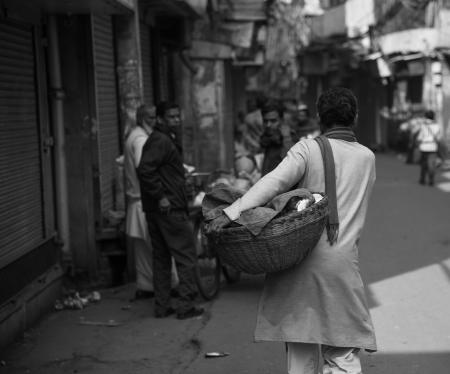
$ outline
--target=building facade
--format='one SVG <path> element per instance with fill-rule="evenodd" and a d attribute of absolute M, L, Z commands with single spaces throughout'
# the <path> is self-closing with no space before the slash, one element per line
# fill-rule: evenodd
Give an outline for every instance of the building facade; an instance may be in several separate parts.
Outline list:
<path fill-rule="evenodd" d="M 0 203 L 0 220 L 0 346 L 4 346 L 51 308 L 61 291 L 63 275 L 101 283 L 102 278 L 111 278 L 109 263 L 111 257 L 125 253 L 118 224 L 124 213 L 124 195 L 117 158 L 121 155 L 124 132 L 133 122 L 136 107 L 144 102 L 153 103 L 164 100 L 176 101 L 184 95 L 175 73 L 182 70 L 179 52 L 186 48 L 189 26 L 198 16 L 192 5 L 184 1 L 87 0 L 74 2 L 3 0 L 0 13 Z"/>
<path fill-rule="evenodd" d="M 392 148 L 396 146 L 396 140 L 400 123 L 408 119 L 418 107 L 434 110 L 445 134 L 449 138 L 450 107 L 448 103 L 448 50 L 449 1 L 412 0 L 408 1 L 394 0 L 380 2 L 372 0 L 349 0 L 345 1 L 321 1 L 325 14 L 311 19 L 311 44 L 298 55 L 301 72 L 307 81 L 307 90 L 304 96 L 310 107 L 314 107 L 314 99 L 326 88 L 338 85 L 349 87 L 356 93 L 360 102 L 360 111 L 357 129 L 358 137 L 362 143 L 374 149 Z"/>

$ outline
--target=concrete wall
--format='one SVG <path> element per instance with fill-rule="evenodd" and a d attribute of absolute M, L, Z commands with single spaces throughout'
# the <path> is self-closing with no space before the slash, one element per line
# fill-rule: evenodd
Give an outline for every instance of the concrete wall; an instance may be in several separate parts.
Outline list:
<path fill-rule="evenodd" d="M 362 34 L 368 31 L 368 26 L 375 23 L 374 0 L 349 0 L 341 5 L 327 9 L 323 15 L 313 18 L 311 22 L 313 40 L 325 38 L 338 35 L 344 35 L 350 37 L 354 37 Z"/>
<path fill-rule="evenodd" d="M 231 137 L 226 134 L 233 132 L 233 124 L 225 121 L 225 100 L 226 94 L 224 61 L 220 60 L 206 60 L 196 59 L 195 64 L 198 68 L 198 72 L 193 79 L 192 90 L 192 103 L 194 110 L 194 119 L 197 127 L 196 134 L 197 147 L 196 157 L 199 169 L 206 171 L 213 171 L 219 168 L 231 168 L 232 166 L 229 161 L 229 155 L 232 150 Z"/>
<path fill-rule="evenodd" d="M 2 305 L 0 309 L 0 350 L 5 348 L 28 329 L 34 325 L 40 318 L 52 309 L 55 301 L 60 295 L 63 273 L 61 268 L 57 264 L 45 273 L 37 278 L 26 287 L 9 303 Z"/>
<path fill-rule="evenodd" d="M 88 16 L 72 16 L 69 21 L 64 17 L 59 18 L 60 46 L 60 55 L 62 79 L 62 84 L 65 92 L 64 109 L 64 127 L 66 139 L 66 152 L 69 206 L 69 226 L 71 241 L 71 248 L 75 269 L 82 269 L 89 272 L 93 276 L 96 272 L 95 221 L 98 214 L 98 203 L 95 199 L 95 185 L 96 181 L 93 164 L 97 150 L 94 146 L 96 139 L 96 125 L 94 103 L 92 45 L 90 33 L 90 24 Z"/>
<path fill-rule="evenodd" d="M 442 73 L 442 86 L 443 100 L 444 104 L 442 110 L 442 120 L 443 130 L 447 141 L 450 145 L 450 84 L 450 58 L 448 58 L 441 63 L 443 68 Z"/>

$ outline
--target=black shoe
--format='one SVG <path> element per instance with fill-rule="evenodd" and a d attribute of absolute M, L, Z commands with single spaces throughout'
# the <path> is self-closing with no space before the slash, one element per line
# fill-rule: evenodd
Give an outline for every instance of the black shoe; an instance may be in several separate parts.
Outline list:
<path fill-rule="evenodd" d="M 175 313 L 175 310 L 172 308 L 170 307 L 166 309 L 161 311 L 155 311 L 155 318 L 164 318 L 169 316 Z"/>
<path fill-rule="evenodd" d="M 149 291 L 141 290 L 137 289 L 135 293 L 134 300 L 147 299 L 153 298 L 155 296 L 154 291 Z"/>
<path fill-rule="evenodd" d="M 204 309 L 202 308 L 192 307 L 192 308 L 184 312 L 179 312 L 178 311 L 176 319 L 182 320 L 200 316 L 204 313 Z"/>

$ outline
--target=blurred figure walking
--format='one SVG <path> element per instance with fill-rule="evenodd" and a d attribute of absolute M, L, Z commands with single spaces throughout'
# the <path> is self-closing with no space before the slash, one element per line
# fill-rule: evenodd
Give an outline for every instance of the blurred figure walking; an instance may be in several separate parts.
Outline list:
<path fill-rule="evenodd" d="M 407 144 L 406 147 L 406 164 L 414 164 L 419 162 L 418 146 L 417 139 L 418 133 L 422 125 L 427 122 L 427 120 L 424 114 L 425 112 L 423 105 L 419 105 L 412 110 L 411 118 L 400 126 L 400 130 L 405 133 L 406 138 L 405 140 Z"/>
<path fill-rule="evenodd" d="M 435 122 L 435 114 L 431 109 L 425 112 L 425 119 L 420 127 L 416 139 L 421 154 L 420 165 L 420 176 L 419 183 L 424 185 L 428 182 L 430 186 L 434 185 L 435 172 L 437 163 L 438 143 L 441 137 L 441 133 L 439 124 Z"/>

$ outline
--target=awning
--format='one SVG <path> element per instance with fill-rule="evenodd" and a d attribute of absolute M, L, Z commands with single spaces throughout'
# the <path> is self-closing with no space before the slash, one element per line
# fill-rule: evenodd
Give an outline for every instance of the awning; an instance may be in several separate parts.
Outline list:
<path fill-rule="evenodd" d="M 226 40 L 226 44 L 229 44 L 237 47 L 248 48 L 252 47 L 252 41 L 254 29 L 254 22 L 224 22 L 219 25 L 220 30 L 223 35 L 224 41 Z"/>
<path fill-rule="evenodd" d="M 179 0 L 139 0 L 139 7 L 143 10 L 143 14 L 149 12 L 153 15 L 157 17 L 164 17 L 199 18 L 200 16 L 191 5 L 189 1 Z"/>
<path fill-rule="evenodd" d="M 232 59 L 233 51 L 231 46 L 214 42 L 194 40 L 191 47 L 189 51 L 189 55 L 191 58 L 204 59 Z"/>
<path fill-rule="evenodd" d="M 418 28 L 387 34 L 379 38 L 379 44 L 384 55 L 389 55 L 397 53 L 409 54 L 410 53 L 420 52 L 428 55 L 437 49 L 448 48 L 450 47 L 450 42 L 449 38 L 437 29 L 431 28 Z"/>
<path fill-rule="evenodd" d="M 47 13 L 54 14 L 87 14 L 91 13 L 98 14 L 117 14 L 130 13 L 134 12 L 134 0 L 34 0 L 35 3 L 43 10 Z M 17 4 L 25 1 L 23 0 L 15 0 L 11 1 Z"/>
<path fill-rule="evenodd" d="M 267 17 L 266 14 L 266 5 L 265 0 L 230 0 L 222 2 L 224 4 L 220 6 L 220 11 L 225 19 L 235 21 L 265 21 Z"/>
<path fill-rule="evenodd" d="M 400 61 L 410 61 L 414 60 L 421 59 L 426 56 L 422 53 L 412 53 L 414 54 L 401 55 L 389 58 L 389 62 L 392 63 Z"/>

